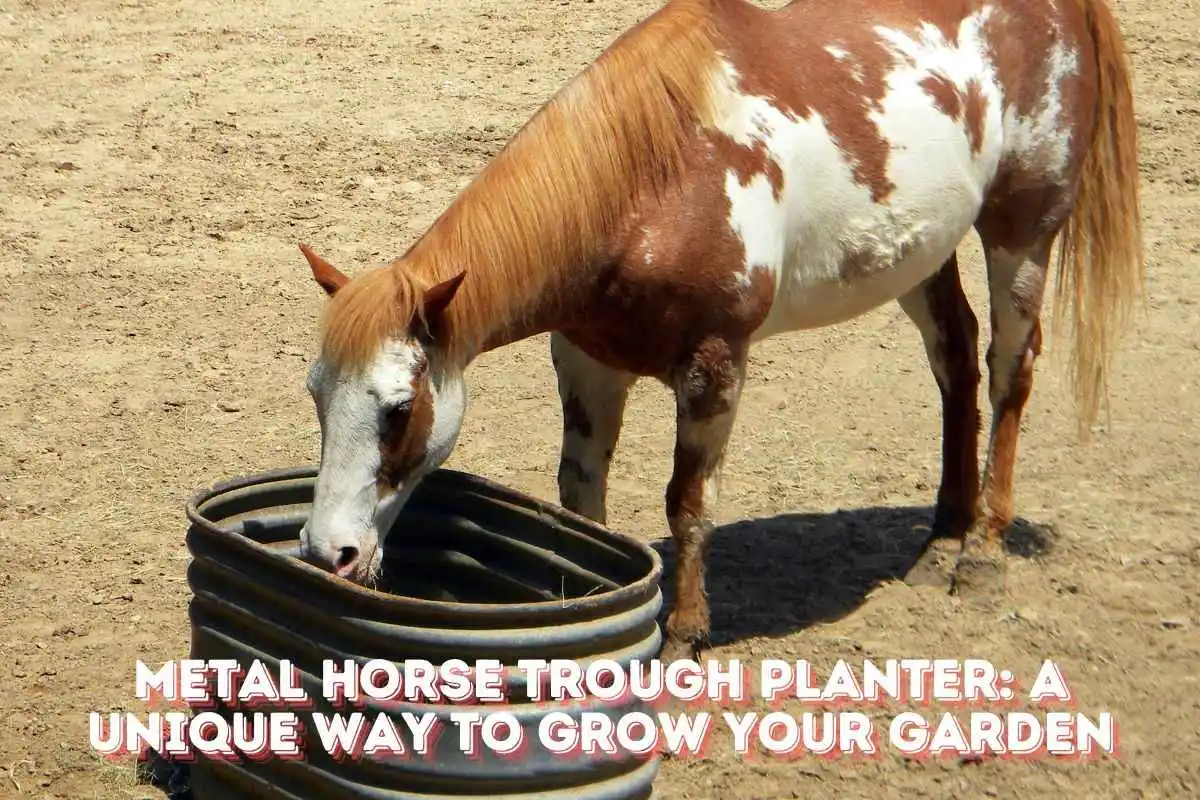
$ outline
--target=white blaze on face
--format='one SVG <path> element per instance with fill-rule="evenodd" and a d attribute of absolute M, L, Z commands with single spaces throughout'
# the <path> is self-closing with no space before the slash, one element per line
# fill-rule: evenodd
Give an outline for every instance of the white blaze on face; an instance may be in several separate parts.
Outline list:
<path fill-rule="evenodd" d="M 359 373 L 338 374 L 319 359 L 314 365 L 307 381 L 316 406 L 321 432 L 321 460 L 311 515 L 301 534 L 303 548 L 309 558 L 353 579 L 365 579 L 377 573 L 382 557 L 382 542 L 419 479 L 442 463 L 453 448 L 463 416 L 465 394 L 459 374 L 449 380 L 437 370 L 429 369 L 430 394 L 419 398 L 414 387 L 426 356 L 417 344 L 398 340 L 385 343 L 372 366 Z M 433 420 L 423 463 L 381 500 L 378 487 L 384 420 L 389 412 L 433 398 Z"/>

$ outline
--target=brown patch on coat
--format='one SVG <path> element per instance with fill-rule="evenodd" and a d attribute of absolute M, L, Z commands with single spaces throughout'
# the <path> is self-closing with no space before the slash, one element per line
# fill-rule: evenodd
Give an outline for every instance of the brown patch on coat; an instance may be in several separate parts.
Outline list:
<path fill-rule="evenodd" d="M 1036 170 L 1030 169 L 1014 158 L 1004 158 L 1001 162 L 976 223 L 976 227 L 985 249 L 1001 248 L 1013 252 L 1025 252 L 1039 239 L 1057 229 L 1070 212 L 1070 196 L 1067 187 Z"/>
<path fill-rule="evenodd" d="M 731 159 L 741 171 L 738 179 L 763 173 L 775 185 L 766 151 L 742 147 L 725 137 L 698 135 L 690 151 L 686 182 L 661 196 L 644 195 L 641 214 L 626 221 L 610 264 L 600 268 L 594 286 L 563 311 L 560 331 L 575 345 L 602 364 L 637 375 L 665 378 L 691 360 L 699 343 L 714 335 L 733 342 L 748 338 L 768 314 L 774 295 L 774 283 L 765 270 L 750 268 L 749 287 L 738 276 L 747 268 L 744 244 L 729 225 L 730 203 L 725 191 L 725 176 Z M 648 264 L 646 252 L 654 254 Z"/>
<path fill-rule="evenodd" d="M 1050 174 L 1037 162 L 1009 152 L 1002 157 L 976 225 L 986 249 L 1000 247 L 1013 252 L 1026 251 L 1038 241 L 1057 232 L 1070 215 L 1074 197 L 1072 189 L 1081 168 L 1091 139 L 1084 132 L 1091 129 L 1095 108 L 1096 73 L 1094 49 L 1085 33 L 1086 28 L 1079 2 L 1058 3 L 1059 15 L 1052 16 L 1042 10 L 1006 0 L 990 18 L 984 30 L 1003 95 L 1003 110 L 1024 119 L 1036 113 L 1045 100 L 1050 68 L 1050 56 L 1056 43 L 1061 41 L 1076 52 L 1077 73 L 1064 76 L 1059 87 L 1059 129 L 1080 131 L 1071 137 L 1071 152 L 1061 174 Z"/>
<path fill-rule="evenodd" d="M 877 24 L 918 36 L 921 23 L 935 24 L 949 41 L 955 41 L 961 20 L 974 9 L 967 3 L 946 0 L 931 3 L 920 0 L 893 0 L 885 5 L 869 0 L 849 0 L 839 3 L 794 3 L 772 12 L 733 0 L 715 0 L 714 5 L 728 47 L 727 52 L 739 74 L 739 90 L 772 99 L 783 112 L 799 118 L 821 117 L 829 133 L 850 163 L 855 182 L 868 188 L 874 202 L 884 202 L 895 188 L 886 171 L 891 147 L 870 115 L 883 109 L 880 104 L 887 91 L 886 78 L 901 58 L 873 30 Z M 840 60 L 824 49 L 832 45 L 847 53 Z M 947 105 L 962 103 L 939 90 Z M 780 60 L 780 53 L 796 54 L 791 60 Z"/>
<path fill-rule="evenodd" d="M 743 187 L 748 187 L 756 176 L 765 176 L 777 201 L 781 200 L 784 187 L 784 176 L 781 166 L 770 154 L 765 143 L 757 138 L 751 146 L 744 146 L 722 133 L 714 132 L 710 135 L 716 155 L 736 176 Z"/>
<path fill-rule="evenodd" d="M 979 496 L 978 439 L 982 421 L 978 405 L 978 388 L 981 377 L 977 354 L 979 325 L 963 290 L 956 254 L 923 286 L 925 300 L 938 332 L 937 357 L 945 371 L 947 383 L 938 382 L 942 397 L 942 469 L 934 523 L 934 535 L 961 538 L 975 520 Z"/>
<path fill-rule="evenodd" d="M 970 146 L 971 152 L 976 155 L 981 151 L 983 140 L 986 105 L 986 99 L 982 93 L 982 88 L 977 78 L 971 78 L 967 83 L 964 91 L 943 74 L 933 73 L 926 77 L 919 84 L 932 99 L 935 107 L 952 120 L 962 123 Z"/>
<path fill-rule="evenodd" d="M 1023 411 L 1032 391 L 1034 363 L 1042 348 L 1042 334 L 1040 322 L 1035 322 L 1027 340 L 1026 347 L 1019 356 L 1007 390 L 996 407 L 987 480 L 983 490 L 986 538 L 992 542 L 1000 542 L 1013 519 L 1013 493 L 1016 453 Z"/>
<path fill-rule="evenodd" d="M 1062 23 L 1062 16 L 1048 13 L 1049 9 L 1039 4 L 1024 4 L 1013 2 L 1004 2 L 996 7 L 982 29 L 998 82 L 1003 90 L 1005 108 L 1014 111 L 1018 117 L 1025 118 L 1031 115 L 1045 98 L 1047 81 L 1049 74 L 1049 55 L 1060 35 L 1055 30 L 1055 22 Z M 1059 5 L 1066 7 L 1075 4 L 1066 2 Z"/>
<path fill-rule="evenodd" d="M 722 337 L 707 337 L 696 346 L 693 355 L 671 382 L 676 391 L 678 414 L 690 420 L 703 420 L 733 411 L 740 378 L 738 367 L 743 349 Z"/>
<path fill-rule="evenodd" d="M 704 467 L 706 460 L 705 454 L 700 450 L 677 442 L 675 449 L 673 474 L 666 491 L 667 516 L 672 520 L 672 526 L 686 529 L 703 521 L 704 514 L 703 489 Z"/>
<path fill-rule="evenodd" d="M 410 404 L 404 409 L 392 409 L 385 417 L 379 443 L 381 464 L 377 477 L 377 484 L 381 495 L 389 493 L 402 481 L 424 462 L 434 417 L 434 404 L 427 374 L 423 367 L 414 380 L 414 396 Z"/>
<path fill-rule="evenodd" d="M 983 94 L 978 80 L 972 78 L 967 83 L 964 101 L 964 122 L 972 152 L 978 154 L 982 148 L 987 101 Z"/>
<path fill-rule="evenodd" d="M 721 1 L 717 6 L 730 57 L 738 73 L 738 91 L 771 99 L 782 112 L 801 119 L 819 115 L 849 163 L 856 182 L 868 188 L 874 201 L 881 202 L 895 189 L 886 171 L 890 147 L 869 115 L 878 109 L 886 90 L 884 79 L 896 58 L 882 46 L 868 24 L 846 22 L 855 18 L 822 3 L 797 3 L 771 13 L 748 4 Z M 837 45 L 848 54 L 841 61 L 825 50 L 832 35 L 837 37 Z M 786 61 L 777 58 L 779 53 L 795 53 L 796 57 Z"/>
<path fill-rule="evenodd" d="M 963 104 L 958 87 L 944 75 L 937 73 L 932 73 L 919 83 L 922 88 L 932 99 L 935 107 L 952 120 L 958 121 L 963 109 Z"/>
<path fill-rule="evenodd" d="M 668 641 L 688 643 L 694 647 L 707 637 L 710 627 L 710 617 L 705 588 L 705 548 L 712 526 L 706 516 L 704 497 L 705 472 L 709 459 L 707 453 L 677 442 L 675 447 L 673 472 L 666 491 L 666 510 L 671 531 L 677 547 L 674 605 L 667 622 Z"/>

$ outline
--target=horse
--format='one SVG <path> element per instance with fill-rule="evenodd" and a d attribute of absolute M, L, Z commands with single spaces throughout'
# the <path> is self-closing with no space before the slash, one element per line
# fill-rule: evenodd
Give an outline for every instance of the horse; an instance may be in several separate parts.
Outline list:
<path fill-rule="evenodd" d="M 1043 340 L 1041 319 L 1045 286 L 1055 260 L 1055 318 L 1070 328 L 1073 405 L 1084 436 L 1107 395 L 1112 352 L 1146 280 L 1140 223 L 1136 126 L 1130 68 L 1117 20 L 1105 0 L 803 0 L 770 11 L 740 0 L 673 0 L 626 31 L 541 107 L 401 257 L 350 278 L 305 244 L 300 245 L 315 280 L 326 292 L 319 353 L 307 375 L 321 430 L 320 462 L 311 516 L 300 534 L 305 558 L 352 582 L 371 583 L 380 572 L 382 542 L 417 483 L 444 462 L 455 445 L 466 409 L 465 368 L 479 354 L 547 332 L 563 413 L 558 502 L 572 513 L 606 523 L 607 480 L 630 388 L 639 377 L 657 378 L 673 390 L 677 412 L 673 470 L 665 490 L 666 519 L 678 550 L 662 657 L 699 657 L 711 634 L 704 568 L 723 463 L 753 344 L 770 336 L 845 322 L 894 300 L 919 331 L 942 405 L 942 471 L 929 542 L 913 571 L 928 569 L 960 597 L 994 596 L 1005 591 L 1004 536 L 1012 521 L 1016 440 Z M 962 288 L 956 250 L 973 228 L 985 252 L 991 335 L 986 354 L 991 423 L 983 469 L 979 466 L 978 322 Z"/>

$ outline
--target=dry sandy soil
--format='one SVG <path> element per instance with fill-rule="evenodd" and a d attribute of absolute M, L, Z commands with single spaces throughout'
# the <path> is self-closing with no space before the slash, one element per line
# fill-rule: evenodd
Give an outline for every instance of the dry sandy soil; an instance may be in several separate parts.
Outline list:
<path fill-rule="evenodd" d="M 194 488 L 219 478 L 315 460 L 319 434 L 302 381 L 323 299 L 295 246 L 302 239 L 350 271 L 400 254 L 539 104 L 628 25 L 653 10 L 653 0 L 463 0 L 431 1 L 1 0 L 0 10 L 0 663 L 0 797 L 117 798 L 163 796 L 88 750 L 87 711 L 138 708 L 132 696 L 133 663 L 185 657 L 189 643 L 183 503 Z M 989 658 L 1029 681 L 1044 657 L 1058 659 L 1085 713 L 1112 710 L 1119 724 L 1120 757 L 1089 764 L 850 761 L 745 762 L 724 745 L 702 760 L 665 762 L 658 785 L 667 797 L 1189 797 L 1200 792 L 1195 726 L 1200 717 L 1198 412 L 1200 199 L 1200 106 L 1195 45 L 1200 20 L 1194 0 L 1116 3 L 1136 66 L 1151 273 L 1147 311 L 1119 357 L 1109 423 L 1085 446 L 1075 436 L 1057 347 L 1042 362 L 1019 454 L 1018 512 L 1049 530 L 1036 554 L 1014 560 L 1006 599 L 974 605 L 894 580 L 928 520 L 939 468 L 939 403 L 915 330 L 892 305 L 835 329 L 776 338 L 758 349 L 729 461 L 711 578 L 717 658 L 838 658 L 936 656 Z M 482 357 L 469 373 L 474 404 L 451 464 L 553 500 L 560 420 L 546 340 L 541 337 Z M 611 524 L 651 542 L 667 535 L 660 502 L 669 469 L 671 405 L 664 390 L 649 382 L 635 390 L 613 477 Z M 969 291 L 986 320 L 974 239 L 965 246 Z"/>

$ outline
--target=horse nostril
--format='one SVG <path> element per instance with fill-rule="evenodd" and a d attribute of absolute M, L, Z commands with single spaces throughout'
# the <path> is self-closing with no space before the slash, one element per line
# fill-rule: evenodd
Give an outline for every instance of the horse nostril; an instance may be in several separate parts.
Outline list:
<path fill-rule="evenodd" d="M 335 569 L 338 575 L 345 576 L 353 571 L 357 563 L 359 555 L 359 551 L 356 547 L 350 546 L 346 546 L 339 549 L 337 559 L 335 563 Z"/>

